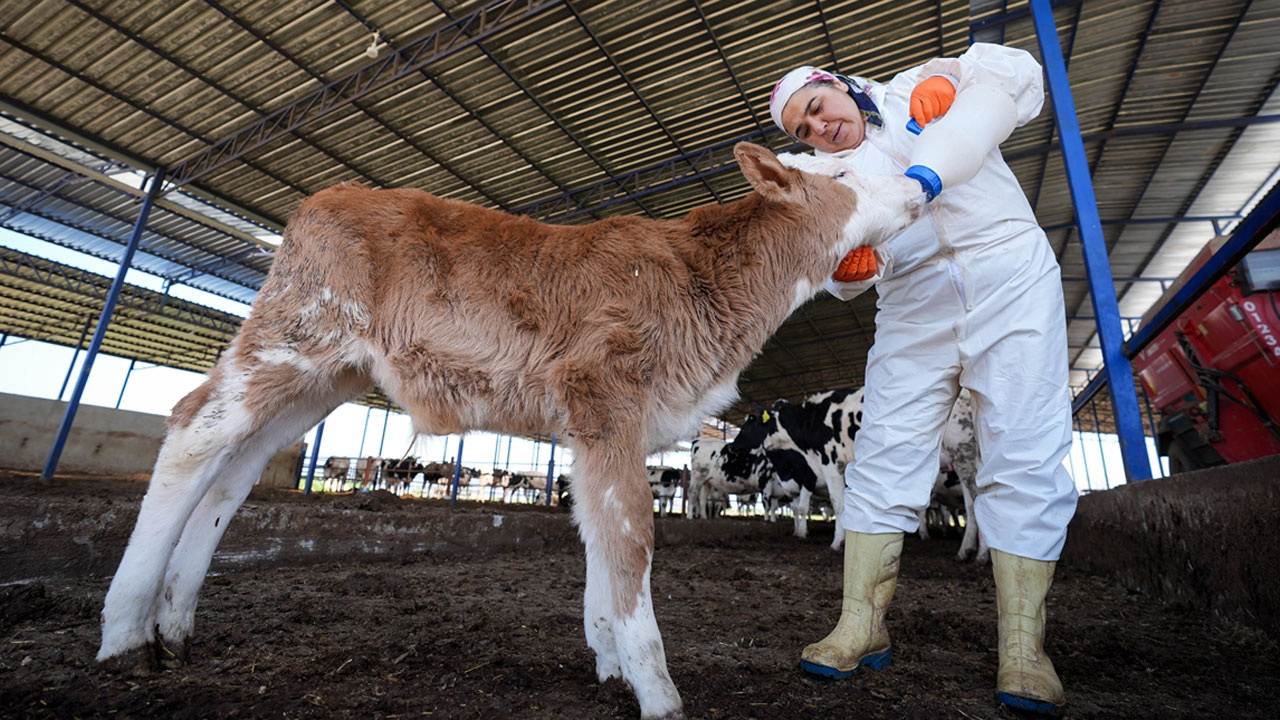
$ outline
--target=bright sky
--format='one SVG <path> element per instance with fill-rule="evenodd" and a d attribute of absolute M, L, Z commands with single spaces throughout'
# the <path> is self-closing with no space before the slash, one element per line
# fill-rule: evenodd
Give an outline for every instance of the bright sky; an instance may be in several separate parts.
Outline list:
<path fill-rule="evenodd" d="M 408 417 L 348 403 L 335 410 L 326 421 L 319 454 L 320 462 L 330 456 L 367 456 L 400 457 L 410 452 L 424 461 L 449 460 L 457 454 L 458 436 L 413 438 Z M 122 409 L 166 415 L 175 403 L 203 380 L 201 375 L 172 368 L 138 365 L 124 385 L 129 361 L 100 353 L 95 363 L 81 403 Z M 69 380 L 67 374 L 74 352 L 72 348 L 12 337 L 0 348 L 0 392 L 55 399 L 66 382 L 62 400 L 68 398 L 79 374 L 84 356 L 81 352 Z M 1124 475 L 1118 439 L 1114 434 L 1078 433 L 1066 466 L 1081 491 L 1101 489 L 1123 483 Z M 514 469 L 546 471 L 550 445 L 485 433 L 470 433 L 464 438 L 463 465 L 484 470 L 496 466 Z M 0 245 L 108 276 L 116 274 L 114 264 L 0 228 Z M 174 286 L 172 295 L 242 316 L 248 313 L 248 306 L 183 286 Z M 688 451 L 654 455 L 647 463 L 680 467 L 689 463 Z M 127 283 L 159 291 L 163 289 L 159 278 L 131 269 Z M 570 453 L 558 445 L 555 452 L 556 473 L 564 472 L 564 463 L 573 461 Z M 1148 455 L 1156 462 L 1155 448 L 1148 438 Z M 1157 476 L 1167 475 L 1167 467 L 1154 468 Z M 309 447 L 313 444 L 314 429 L 305 436 Z"/>

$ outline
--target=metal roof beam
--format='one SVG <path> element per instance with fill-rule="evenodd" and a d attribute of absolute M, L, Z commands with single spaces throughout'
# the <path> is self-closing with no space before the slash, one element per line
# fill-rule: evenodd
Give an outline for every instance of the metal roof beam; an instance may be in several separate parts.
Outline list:
<path fill-rule="evenodd" d="M 266 115 L 259 108 L 212 79 L 206 74 L 200 72 L 96 10 L 77 0 L 66 0 L 78 9 L 164 61 L 176 67 L 197 81 L 201 82 L 260 117 Z M 384 185 L 389 184 L 377 179 L 371 171 L 362 169 L 298 131 L 294 133 L 300 141 L 351 171 L 366 178 L 372 182 Z"/>
<path fill-rule="evenodd" d="M 764 129 L 682 154 L 619 176 L 615 176 L 516 208 L 512 212 L 529 215 L 545 221 L 563 221 L 585 213 L 587 208 L 602 209 L 732 170 L 736 165 L 731 149 L 737 142 L 752 142 L 768 146 L 776 138 L 790 139 L 773 127 Z M 1103 142 L 1112 137 L 1139 136 L 1247 126 L 1255 124 L 1280 122 L 1280 113 L 1179 123 L 1165 123 L 1130 126 L 1081 136 L 1085 143 Z M 1004 155 L 1006 162 L 1060 150 L 1060 143 L 1056 141 L 1008 152 Z M 793 142 L 775 152 L 798 152 L 808 150 L 806 146 Z M 1114 224 L 1119 221 L 1104 221 L 1104 224 Z"/>
<path fill-rule="evenodd" d="M 129 107 L 134 109 L 185 135 L 207 143 L 211 141 L 170 119 L 148 109 L 144 104 L 140 104 L 114 90 L 101 82 L 71 68 L 65 64 L 43 55 L 38 51 L 8 36 L 0 35 L 0 39 L 44 63 L 49 65 Z M 302 194 L 307 194 L 308 191 L 246 160 L 246 164 L 254 169 Z M 152 173 L 160 166 L 156 163 L 142 168 Z"/>
<path fill-rule="evenodd" d="M 44 209 L 33 206 L 27 208 L 23 213 L 96 237 L 123 245 L 126 241 L 99 228 L 89 227 Z M 149 227 L 146 232 L 152 236 L 161 238 L 184 249 L 212 256 L 219 257 L 216 252 Z M 189 268 L 191 263 L 149 247 L 141 249 L 143 253 L 176 265 Z M 65 199 L 70 203 L 86 207 L 102 217 L 121 223 L 127 223 L 127 219 L 100 208 L 87 206 L 70 199 Z M 90 253 L 80 247 L 71 246 L 64 242 L 54 242 L 59 245 L 112 262 L 118 262 L 118 258 L 101 253 Z M 12 222 L 11 218 L 0 223 L 0 225 L 22 234 L 31 235 L 30 231 Z M 41 188 L 13 178 L 4 178 L 11 183 L 25 187 L 34 192 L 39 192 Z M 256 292 L 257 288 L 227 277 L 218 278 Z M 246 250 L 266 250 L 261 244 L 248 244 Z M 256 268 L 241 265 L 245 270 L 255 273 L 263 273 Z M 141 271 L 167 278 L 159 273 L 131 266 Z M 111 189 L 120 190 L 112 185 Z"/>
<path fill-rule="evenodd" d="M 601 41 L 597 37 L 571 3 L 565 0 L 565 5 L 583 30 L 610 63 L 632 93 L 641 104 L 670 141 L 677 151 L 683 155 L 685 151 L 672 132 L 660 118 L 652 107 L 644 98 L 634 84 Z M 702 182 L 704 186 L 718 202 L 722 202 L 718 193 L 706 182 L 704 177 L 699 176 L 692 178 Z"/>
<path fill-rule="evenodd" d="M 425 69 L 420 69 L 418 72 L 464 111 L 471 118 L 477 122 L 487 131 L 510 149 L 530 167 L 562 192 L 569 190 L 562 183 L 541 167 L 512 141 L 487 122 L 479 113 L 451 91 L 440 80 Z M 338 4 L 361 25 L 373 31 L 372 25 L 345 2 L 337 0 Z M 365 108 L 367 113 L 386 128 L 396 133 L 398 137 L 409 143 L 410 139 L 394 129 Z M 399 52 L 395 45 L 394 39 L 389 35 L 382 35 L 378 32 L 388 47 Z M 472 184 L 476 191 L 486 195 L 482 189 Z"/>
<path fill-rule="evenodd" d="M 767 128 L 672 158 L 556 196 L 537 201 L 515 209 L 516 213 L 525 214 L 546 221 L 562 221 L 584 214 L 586 208 L 602 209 L 729 171 L 737 167 L 732 148 L 739 142 L 754 142 L 768 146 L 773 137 L 787 137 L 774 128 Z M 799 143 L 793 143 L 777 152 L 799 151 L 807 148 Z"/>
<path fill-rule="evenodd" d="M 1152 224 L 1175 224 L 1189 222 L 1204 222 L 1215 223 L 1223 221 L 1239 220 L 1243 217 L 1238 213 L 1223 215 L 1191 216 L 1151 217 L 1132 217 L 1100 220 L 1102 225 L 1129 225 Z M 1077 225 L 1074 219 L 1070 222 L 1041 226 L 1045 232 L 1073 228 Z"/>
<path fill-rule="evenodd" d="M 613 172 L 575 135 L 527 88 L 511 73 L 501 61 L 497 58 L 481 43 L 477 41 L 476 46 L 541 112 L 581 151 L 607 175 L 612 176 Z M 442 4 L 439 0 L 432 0 L 433 4 L 447 17 L 452 20 L 456 18 Z M 657 218 L 656 214 L 637 199 L 636 203 L 650 218 Z"/>
<path fill-rule="evenodd" d="M 437 29 L 401 49 L 333 81 L 179 162 L 171 169 L 173 185 L 180 186 L 193 182 L 230 162 L 235 161 L 344 106 L 382 89 L 499 31 L 508 29 L 555 6 L 563 4 L 565 0 L 497 0 Z"/>
<path fill-rule="evenodd" d="M 1084 143 L 1104 142 L 1113 137 L 1125 137 L 1170 134 L 1187 131 L 1210 130 L 1228 128 L 1245 127 L 1257 124 L 1280 122 L 1280 114 L 1270 114 L 1231 118 L 1225 118 L 1173 123 L 1162 123 L 1126 126 L 1095 133 L 1085 134 L 1081 136 Z M 1023 158 L 1061 150 L 1061 142 L 1053 142 L 1010 151 L 1002 154 L 1007 162 Z"/>
<path fill-rule="evenodd" d="M 5 248 L 0 248 L 0 273 L 20 280 L 34 282 L 96 301 L 105 301 L 109 290 L 110 278 L 101 275 Z M 207 329 L 221 334 L 234 335 L 240 324 L 240 318 L 190 302 L 170 302 L 165 295 L 129 284 L 120 295 L 117 308 L 132 310 Z"/>
<path fill-rule="evenodd" d="M 1234 231 L 1231 238 L 1216 252 L 1187 281 L 1123 347 L 1125 355 L 1130 358 L 1135 356 L 1215 282 L 1229 271 L 1255 246 L 1273 230 L 1280 226 L 1280 184 L 1270 191 L 1267 195 Z"/>
<path fill-rule="evenodd" d="M 758 117 L 752 104 L 745 91 L 709 21 L 698 0 L 691 0 L 704 28 L 707 32 L 714 46 L 721 61 L 725 67 L 748 111 L 760 132 L 765 132 L 765 127 Z M 826 30 L 825 13 L 823 17 L 824 34 Z M 817 2 L 818 8 L 822 13 L 821 2 Z M 835 55 L 834 47 L 831 51 L 834 61 Z M 830 37 L 828 33 L 827 38 L 830 47 Z"/>
<path fill-rule="evenodd" d="M 69 171 L 91 181 L 108 187 L 118 192 L 141 199 L 145 197 L 144 191 L 121 182 L 98 170 L 87 167 L 39 147 L 10 137 L 0 132 L 0 144 L 6 145 L 18 152 Z M 156 204 L 166 211 L 183 217 L 211 229 L 260 247 L 271 249 L 273 246 L 254 236 L 221 223 L 214 219 L 186 208 L 172 201 L 161 199 L 157 199 Z"/>
<path fill-rule="evenodd" d="M 395 128 L 357 101 L 351 103 L 374 122 L 406 144 L 410 146 L 461 182 L 465 186 L 480 195 L 504 211 L 509 211 L 509 207 L 457 171 L 448 163 L 417 141 Z M 234 13 L 226 9 L 214 0 L 204 0 L 210 5 L 242 29 L 322 84 L 327 82 L 323 76 L 313 71 L 304 63 Z M 392 187 L 394 183 L 378 181 L 376 184 L 386 187 Z M 370 174 L 355 170 L 361 174 L 367 176 Z M 301 133 L 295 131 L 295 134 L 302 138 Z"/>
<path fill-rule="evenodd" d="M 971 36 L 975 33 L 987 29 L 999 26 L 1030 17 L 1031 13 L 1030 6 L 1011 12 L 1007 12 L 988 18 L 970 23 L 970 32 Z M 1052 0 L 1051 7 L 1056 8 L 1069 5 L 1083 4 L 1083 0 Z"/>

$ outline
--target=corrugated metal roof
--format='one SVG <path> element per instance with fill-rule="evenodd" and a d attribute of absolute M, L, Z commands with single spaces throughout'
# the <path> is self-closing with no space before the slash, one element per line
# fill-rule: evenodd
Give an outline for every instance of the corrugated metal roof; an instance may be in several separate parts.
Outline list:
<path fill-rule="evenodd" d="M 509 211 L 532 205 L 537 216 L 566 218 L 565 209 L 588 203 L 569 223 L 624 213 L 671 217 L 704 203 L 731 201 L 749 190 L 740 175 L 704 149 L 750 134 L 778 150 L 790 144 L 768 121 L 767 92 L 782 71 L 807 62 L 883 80 L 935 56 L 960 54 L 972 37 L 1039 52 L 1025 1 L 834 2 L 661 0 L 653 2 L 431 2 L 46 0 L 0 4 L 0 141 L 0 213 L 5 226 L 107 259 L 118 258 L 141 192 L 100 179 L 126 167 L 198 168 L 199 172 L 154 213 L 135 266 L 235 300 L 251 300 L 270 263 L 254 250 L 305 195 L 342 180 L 420 189 Z M 1172 131 L 1159 125 L 1275 114 L 1280 3 L 1237 0 L 1115 2 L 1070 0 L 1053 3 L 1104 223 L 1141 218 L 1237 215 L 1277 168 L 1277 123 Z M 874 295 L 849 303 L 820 298 L 794 314 L 740 379 L 744 400 L 726 415 L 733 420 L 745 406 L 860 382 L 874 323 Z M 1116 277 L 1171 277 L 1208 236 L 1207 223 L 1103 224 Z M 1073 214 L 1059 153 L 1049 108 L 1003 146 L 1044 226 L 1066 226 Z M 1070 327 L 1072 366 L 1093 367 L 1100 362 L 1086 283 L 1077 234 L 1065 227 L 1048 231 L 1065 273 Z M 391 82 L 370 69 L 406 47 L 421 51 L 422 66 Z M 1159 283 L 1118 284 L 1123 314 L 1138 316 L 1160 291 Z M 198 153 L 235 141 L 253 148 L 219 164 L 198 164 Z M 299 122 L 288 132 L 236 133 L 286 110 Z M 191 211 L 195 196 L 224 208 L 215 220 Z M 549 201 L 598 183 L 612 195 L 577 193 L 557 211 Z M 290 105 L 312 95 L 323 116 Z M 381 43 L 377 61 L 364 55 L 377 29 Z M 323 91 L 345 77 L 366 85 Z M 38 128 L 45 139 L 21 137 Z M 470 18 L 463 31 L 449 25 Z"/>

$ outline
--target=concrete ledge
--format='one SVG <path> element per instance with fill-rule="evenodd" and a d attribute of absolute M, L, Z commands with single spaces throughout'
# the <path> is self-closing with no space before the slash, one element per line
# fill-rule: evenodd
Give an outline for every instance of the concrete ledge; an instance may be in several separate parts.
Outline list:
<path fill-rule="evenodd" d="M 450 557 L 511 552 L 539 553 L 581 547 L 568 511 L 520 505 L 462 503 L 452 508 L 442 501 L 401 500 L 385 492 L 303 496 L 297 493 L 257 490 L 232 519 L 210 567 L 215 572 L 254 567 L 299 566 L 338 561 L 380 561 L 423 556 Z M 36 485 L 19 492 L 5 493 L 0 519 L 0 583 L 31 578 L 106 576 L 113 574 L 132 530 L 145 483 L 128 483 L 126 492 L 79 494 L 66 485 L 43 494 Z M 656 518 L 656 541 L 659 546 L 787 537 L 793 528 L 790 522 L 767 523 L 748 519 L 691 521 L 680 518 Z"/>
<path fill-rule="evenodd" d="M 1082 497 L 1065 545 L 1062 562 L 1105 576 L 1112 576 L 1130 590 L 1203 609 L 1225 618 L 1243 621 L 1280 637 L 1280 545 L 1275 540 L 1280 512 L 1280 455 L 1229 466 L 1209 469 L 1093 493 Z"/>

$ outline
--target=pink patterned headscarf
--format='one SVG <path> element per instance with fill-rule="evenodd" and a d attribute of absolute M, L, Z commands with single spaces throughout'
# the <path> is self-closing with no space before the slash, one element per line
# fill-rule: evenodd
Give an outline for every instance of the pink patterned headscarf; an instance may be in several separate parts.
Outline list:
<path fill-rule="evenodd" d="M 787 73 L 776 83 L 771 94 L 769 106 L 771 116 L 776 126 L 784 132 L 788 132 L 783 124 L 781 114 L 786 103 L 795 92 L 808 83 L 819 80 L 838 80 L 835 75 L 812 66 L 802 66 Z"/>

